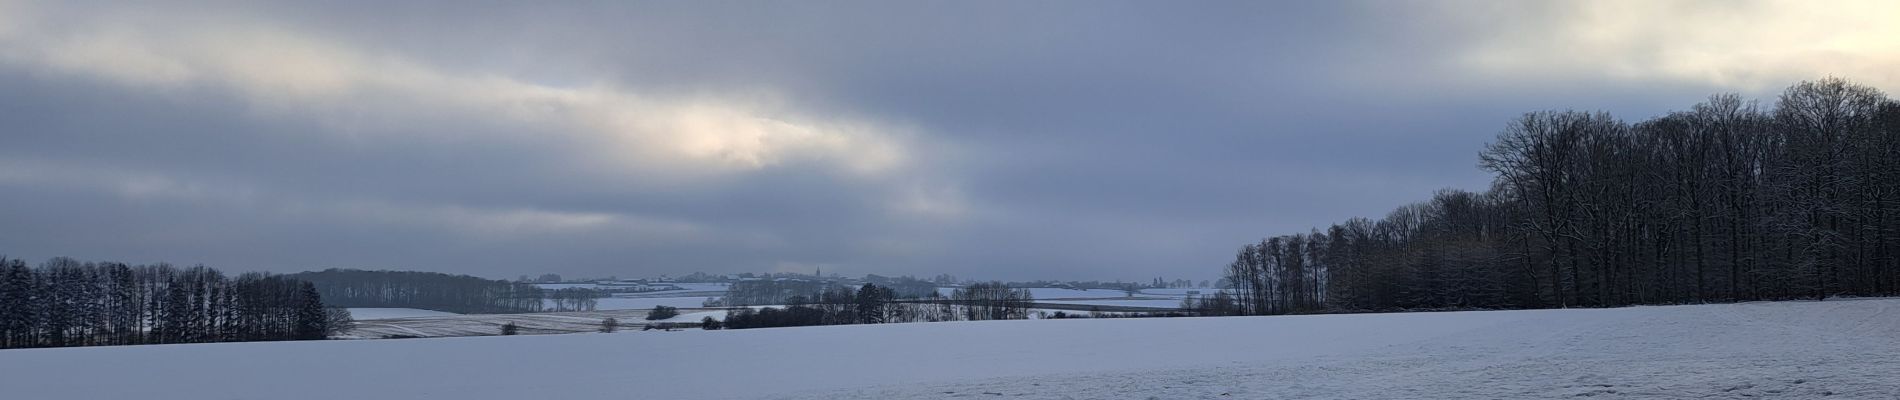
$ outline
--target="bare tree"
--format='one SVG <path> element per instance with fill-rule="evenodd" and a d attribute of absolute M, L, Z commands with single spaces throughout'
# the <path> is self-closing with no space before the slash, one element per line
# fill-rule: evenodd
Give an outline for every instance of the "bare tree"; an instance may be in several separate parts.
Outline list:
<path fill-rule="evenodd" d="M 1428 202 L 1401 207 L 1379 220 L 1353 219 L 1322 231 L 1273 237 L 1241 246 L 1223 274 L 1240 314 L 1387 309 L 1564 307 L 1900 294 L 1900 106 L 1875 89 L 1834 78 L 1794 84 L 1766 112 L 1732 94 L 1718 95 L 1689 109 L 1630 125 L 1601 112 L 1549 111 L 1528 113 L 1510 123 L 1480 154 L 1479 166 L 1497 176 L 1489 192 L 1441 191 Z"/>

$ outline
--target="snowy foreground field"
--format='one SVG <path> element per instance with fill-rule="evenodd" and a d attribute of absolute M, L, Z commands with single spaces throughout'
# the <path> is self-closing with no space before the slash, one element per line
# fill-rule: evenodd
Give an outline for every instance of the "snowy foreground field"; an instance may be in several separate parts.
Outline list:
<path fill-rule="evenodd" d="M 0 385 L 12 399 L 688 399 L 741 398 L 848 399 L 929 398 L 1344 398 L 1549 398 L 1591 396 L 1622 398 L 1894 398 L 1900 395 L 1900 311 L 1900 299 L 1598 309 L 1219 318 L 1013 321 L 874 325 L 774 329 L 420 339 L 139 346 L 0 351 Z"/>

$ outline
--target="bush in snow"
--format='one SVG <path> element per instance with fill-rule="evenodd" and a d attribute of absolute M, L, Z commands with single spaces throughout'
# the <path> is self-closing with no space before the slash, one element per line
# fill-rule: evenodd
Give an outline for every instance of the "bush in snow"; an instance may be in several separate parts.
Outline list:
<path fill-rule="evenodd" d="M 607 333 L 612 333 L 616 331 L 619 324 L 616 318 L 608 317 L 601 321 L 600 332 Z"/>
<path fill-rule="evenodd" d="M 679 315 L 677 308 L 660 305 L 653 308 L 651 312 L 647 315 L 646 320 L 662 320 L 674 317 Z"/>

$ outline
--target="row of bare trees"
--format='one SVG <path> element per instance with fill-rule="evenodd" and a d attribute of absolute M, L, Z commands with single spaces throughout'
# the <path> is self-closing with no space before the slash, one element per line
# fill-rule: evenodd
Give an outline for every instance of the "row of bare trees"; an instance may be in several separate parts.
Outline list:
<path fill-rule="evenodd" d="M 1034 299 L 1030 291 L 1025 288 L 1013 288 L 1001 282 L 986 282 L 973 284 L 952 291 L 949 303 L 958 306 L 964 319 L 973 321 L 989 320 L 1027 319 Z"/>
<path fill-rule="evenodd" d="M 551 290 L 543 289 L 545 296 L 552 307 L 552 311 L 560 312 L 571 311 L 595 311 L 599 298 L 606 297 L 607 293 L 596 289 L 580 287 L 571 287 Z"/>
<path fill-rule="evenodd" d="M 1633 124 L 1599 112 L 1555 111 L 1529 113 L 1514 121 L 1481 154 L 1480 167 L 1497 174 L 1493 187 L 1482 194 L 1445 189 L 1428 202 L 1401 207 L 1380 220 L 1353 219 L 1321 231 L 1271 238 L 1242 247 L 1224 273 L 1234 296 L 1231 313 L 1258 314 L 1424 308 L 1530 308 L 1893 295 L 1900 292 L 1900 106 L 1873 88 L 1831 78 L 1792 85 L 1768 109 L 1734 95 L 1717 95 L 1694 107 Z"/>
<path fill-rule="evenodd" d="M 855 290 L 845 286 L 831 286 L 810 296 L 791 296 L 785 306 L 757 309 L 748 307 L 729 310 L 723 324 L 723 328 L 734 329 L 826 325 L 893 323 L 902 322 L 914 322 L 927 318 L 928 309 L 915 303 L 897 302 L 896 292 L 892 288 L 866 283 Z"/>
<path fill-rule="evenodd" d="M 321 270 L 287 275 L 292 278 L 314 283 L 321 295 L 335 307 L 381 307 L 414 308 L 466 314 L 539 312 L 544 310 L 545 291 L 531 284 L 432 272 L 342 269 Z M 559 303 L 556 307 L 583 307 L 594 301 L 590 298 Z M 569 292 L 569 298 L 582 293 Z"/>
<path fill-rule="evenodd" d="M 166 264 L 134 266 L 110 262 L 82 262 L 64 257 L 52 259 L 33 269 L 22 260 L 0 258 L 0 348 L 5 348 L 322 339 L 347 326 L 348 316 L 343 310 L 327 310 L 311 283 L 260 273 L 246 273 L 231 278 L 216 270 L 201 266 L 178 268 Z"/>

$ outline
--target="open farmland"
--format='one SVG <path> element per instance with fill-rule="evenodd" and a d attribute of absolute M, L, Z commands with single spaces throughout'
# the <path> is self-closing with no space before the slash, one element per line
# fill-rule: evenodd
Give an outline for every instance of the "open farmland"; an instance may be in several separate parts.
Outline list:
<path fill-rule="evenodd" d="M 409 308 L 349 308 L 352 318 L 359 320 L 372 320 L 402 318 L 427 317 L 453 316 L 458 314 L 432 310 Z"/>
<path fill-rule="evenodd" d="M 385 398 L 422 399 L 623 398 L 709 399 L 722 398 L 863 399 L 910 398 L 1549 398 L 1587 396 L 1630 398 L 1894 398 L 1900 389 L 1900 318 L 1893 318 L 1899 299 L 1589 309 L 1253 317 L 921 323 L 744 330 L 344 341 L 204 344 L 13 350 L 0 359 L 0 385 L 25 398 L 139 398 L 162 392 L 169 398 L 261 398 L 284 399 Z M 681 360 L 720 360 L 702 367 L 682 367 Z M 902 369 L 864 360 L 902 362 Z"/>
<path fill-rule="evenodd" d="M 1133 293 L 1121 290 L 1106 289 L 1028 288 L 1034 300 L 1034 307 L 1053 310 L 1076 311 L 1132 312 L 1169 311 L 1177 310 L 1183 301 L 1191 292 L 1201 295 L 1216 293 L 1217 289 L 1143 289 Z M 945 287 L 938 290 L 940 294 L 947 297 L 957 288 Z"/>
<path fill-rule="evenodd" d="M 441 337 L 498 335 L 503 324 L 512 323 L 517 325 L 521 334 L 554 334 L 596 332 L 601 328 L 604 319 L 613 318 L 620 323 L 621 329 L 638 330 L 649 324 L 659 323 L 680 324 L 696 324 L 706 317 L 724 319 L 725 309 L 700 307 L 705 299 L 724 294 L 725 284 L 689 284 L 675 284 L 682 289 L 636 293 L 619 293 L 611 297 L 599 298 L 595 311 L 553 312 L 509 314 L 477 314 L 459 315 L 426 310 L 404 309 L 360 309 L 354 329 L 345 334 L 343 338 Z M 662 320 L 650 321 L 645 319 L 653 307 L 659 305 L 679 308 L 681 315 Z M 579 288 L 602 288 L 593 284 L 540 284 L 543 289 Z"/>
<path fill-rule="evenodd" d="M 647 292 L 614 293 L 610 296 L 597 299 L 594 310 L 635 310 L 650 309 L 656 306 L 666 306 L 680 308 L 695 308 L 702 307 L 707 299 L 723 296 L 727 289 L 727 283 L 667 283 L 680 288 L 675 290 L 663 290 Z M 624 288 L 610 285 L 588 284 L 536 284 L 540 288 L 549 290 L 571 288 L 580 288 L 610 290 Z M 546 301 L 546 307 L 553 308 L 555 303 L 551 299 Z"/>
<path fill-rule="evenodd" d="M 644 320 L 650 311 L 636 309 L 581 312 L 558 312 L 511 314 L 480 314 L 391 318 L 357 321 L 355 328 L 346 334 L 343 338 L 384 338 L 478 336 L 498 335 L 503 324 L 513 323 L 518 326 L 520 334 L 557 334 L 595 332 L 601 328 L 603 319 L 615 318 L 622 329 L 637 330 L 654 323 L 698 324 L 705 316 L 723 320 L 725 309 L 681 308 L 680 315 L 668 319 L 652 321 Z"/>

